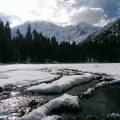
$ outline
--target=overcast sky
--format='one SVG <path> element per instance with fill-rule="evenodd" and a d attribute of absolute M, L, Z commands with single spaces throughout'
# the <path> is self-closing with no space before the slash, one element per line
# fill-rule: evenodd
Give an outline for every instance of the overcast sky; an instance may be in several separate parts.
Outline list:
<path fill-rule="evenodd" d="M 14 26 L 22 23 L 29 20 L 29 21 L 42 20 L 43 20 L 55 23 L 62 26 L 67 25 L 76 24 L 80 22 L 86 22 L 95 25 L 102 26 L 106 25 L 109 21 L 116 17 L 120 15 L 120 0 L 0 0 L 0 19 L 5 22 L 8 21 L 10 22 L 11 26 Z"/>

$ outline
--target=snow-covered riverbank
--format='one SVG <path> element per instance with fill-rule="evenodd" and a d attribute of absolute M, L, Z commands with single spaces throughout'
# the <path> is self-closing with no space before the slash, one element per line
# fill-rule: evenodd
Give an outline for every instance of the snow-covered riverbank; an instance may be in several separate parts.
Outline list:
<path fill-rule="evenodd" d="M 5 91 L 7 90 L 11 91 L 12 90 L 17 90 L 18 93 L 21 88 L 24 88 L 22 92 L 31 92 L 36 94 L 37 93 L 42 94 L 46 93 L 50 95 L 52 93 L 58 93 L 62 92 L 63 95 L 66 90 L 67 90 L 74 87 L 74 86 L 86 83 L 85 86 L 89 84 L 85 82 L 89 82 L 94 79 L 99 79 L 94 86 L 85 87 L 84 91 L 80 94 L 88 94 L 90 95 L 98 89 L 98 88 L 114 84 L 119 84 L 120 82 L 120 64 L 14 64 L 12 65 L 1 65 L 0 68 L 0 82 L 1 92 L 1 96 L 4 95 L 4 96 L 11 93 Z M 64 98 L 66 99 L 64 100 L 68 99 L 68 103 L 71 102 L 73 103 L 74 99 L 69 99 L 69 97 L 68 96 Z M 47 115 L 45 113 L 43 118 L 47 119 Z M 61 103 L 58 105 L 63 105 L 62 102 L 58 100 Z M 75 91 L 75 95 L 79 95 Z M 55 104 L 54 108 L 58 107 Z M 39 113 L 41 114 L 37 116 L 41 116 L 43 114 Z M 0 111 L 2 110 L 3 112 L 3 107 Z M 75 96 L 71 96 L 71 98 L 73 97 Z M 34 116 L 35 115 L 31 116 L 34 117 Z M 2 91 L 3 88 L 3 93 Z M 8 96 L 11 97 L 10 95 Z M 59 95 L 58 96 L 61 98 Z"/>

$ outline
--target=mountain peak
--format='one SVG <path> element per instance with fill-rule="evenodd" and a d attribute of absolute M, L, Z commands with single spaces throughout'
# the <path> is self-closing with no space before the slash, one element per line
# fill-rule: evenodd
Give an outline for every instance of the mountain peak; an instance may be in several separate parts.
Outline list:
<path fill-rule="evenodd" d="M 91 25 L 92 27 L 92 25 L 85 22 L 80 22 L 76 25 L 81 25 L 79 26 L 83 25 L 87 26 L 85 25 Z"/>

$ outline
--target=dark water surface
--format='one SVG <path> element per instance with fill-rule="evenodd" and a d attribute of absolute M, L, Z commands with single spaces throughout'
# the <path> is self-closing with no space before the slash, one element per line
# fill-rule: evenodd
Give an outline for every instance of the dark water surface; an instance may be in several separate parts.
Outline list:
<path fill-rule="evenodd" d="M 117 85 L 113 86 L 107 86 L 106 88 L 102 88 L 96 91 L 94 96 L 90 98 L 87 100 L 83 99 L 85 100 L 82 100 L 83 107 L 84 107 L 82 112 L 79 114 L 84 115 L 88 115 L 90 114 L 95 115 L 99 115 L 111 113 L 119 113 L 120 115 L 120 85 Z"/>
<path fill-rule="evenodd" d="M 88 99 L 84 98 L 86 99 L 81 99 L 81 103 L 83 108 L 83 110 L 75 114 L 76 113 L 71 114 L 73 113 L 62 113 L 61 115 L 64 117 L 68 116 L 72 118 L 74 118 L 74 116 L 80 116 L 78 117 L 85 116 L 95 115 L 99 116 L 106 115 L 109 113 L 115 113 L 120 115 L 120 85 L 111 85 L 113 86 L 109 86 L 96 90 L 94 95 Z M 74 88 L 72 89 L 76 91 L 77 96 L 79 94 L 79 90 L 82 91 L 81 89 L 83 86 L 83 89 L 86 88 L 85 83 L 81 88 L 81 85 Z M 93 85 L 95 81 L 93 81 L 87 85 L 88 87 L 91 83 Z M 68 91 L 68 93 L 72 93 L 72 91 Z M 74 92 L 75 95 L 75 91 Z"/>

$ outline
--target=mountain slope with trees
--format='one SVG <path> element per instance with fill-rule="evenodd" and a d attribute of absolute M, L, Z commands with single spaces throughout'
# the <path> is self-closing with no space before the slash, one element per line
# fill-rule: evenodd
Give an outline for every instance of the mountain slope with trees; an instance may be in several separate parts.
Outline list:
<path fill-rule="evenodd" d="M 64 41 L 59 43 L 56 38 L 55 36 L 54 36 L 50 38 L 46 37 L 40 32 L 40 34 L 37 30 L 33 29 L 33 31 L 30 25 L 28 25 L 25 35 L 22 34 L 18 28 L 16 31 L 16 35 L 13 37 L 11 37 L 11 30 L 8 21 L 5 25 L 1 20 L 0 23 L 0 62 L 5 63 L 52 63 L 55 61 L 57 61 L 61 63 L 65 63 L 86 62 L 105 62 L 103 63 L 110 62 L 120 62 L 120 18 L 117 18 L 117 19 L 111 22 L 100 31 L 96 33 L 91 35 L 85 40 L 81 43 L 79 44 L 75 44 L 77 43 L 73 41 L 72 43 Z"/>
<path fill-rule="evenodd" d="M 118 18 L 112 21 L 100 31 L 96 33 L 91 35 L 86 39 L 82 42 L 80 46 L 81 46 L 82 51 L 84 51 L 84 59 L 88 59 L 89 57 L 89 61 L 106 62 L 120 62 L 120 18 Z"/>
<path fill-rule="evenodd" d="M 16 32 L 16 36 L 12 38 L 11 35 L 11 30 L 8 22 L 5 24 L 4 25 L 2 21 L 0 21 L 0 62 L 7 63 L 19 62 L 20 63 L 43 63 L 48 62 L 50 63 L 54 61 L 63 62 L 76 62 L 78 61 L 77 57 L 78 59 L 77 55 L 79 51 L 78 48 L 79 50 L 78 44 L 77 46 L 75 42 L 71 43 L 67 42 L 64 41 L 60 43 L 58 43 L 55 36 L 48 38 L 42 35 L 42 33 L 38 33 L 34 28 L 33 32 L 30 25 L 28 25 L 27 30 L 25 35 L 22 35 L 19 29 Z"/>

